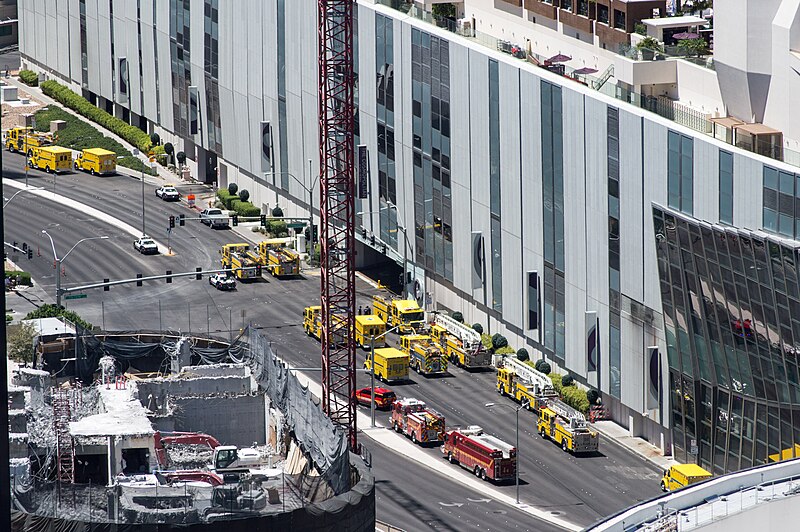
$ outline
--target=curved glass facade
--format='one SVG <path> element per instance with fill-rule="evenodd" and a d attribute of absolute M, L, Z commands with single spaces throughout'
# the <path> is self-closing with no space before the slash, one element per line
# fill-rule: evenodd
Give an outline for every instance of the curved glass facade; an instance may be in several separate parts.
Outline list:
<path fill-rule="evenodd" d="M 682 462 L 695 462 L 715 473 L 729 472 L 769 461 L 771 455 L 793 448 L 800 440 L 800 385 L 797 356 L 800 351 L 800 294 L 797 264 L 800 260 L 800 248 L 796 242 L 767 234 L 706 223 L 659 206 L 653 207 L 657 256 L 668 354 L 672 436 L 675 458 Z"/>

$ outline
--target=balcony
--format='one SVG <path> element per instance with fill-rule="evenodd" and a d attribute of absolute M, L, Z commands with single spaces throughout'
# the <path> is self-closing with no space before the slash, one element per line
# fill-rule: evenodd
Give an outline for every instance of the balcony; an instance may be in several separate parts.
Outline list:
<path fill-rule="evenodd" d="M 552 3 L 546 3 L 541 0 L 525 0 L 525 9 L 534 13 L 554 20 L 558 20 L 557 10 L 558 12 L 558 0 L 553 0 Z"/>
<path fill-rule="evenodd" d="M 578 15 L 569 11 L 562 9 L 559 12 L 559 20 L 564 24 L 585 33 L 593 33 L 594 21 L 585 16 Z"/>

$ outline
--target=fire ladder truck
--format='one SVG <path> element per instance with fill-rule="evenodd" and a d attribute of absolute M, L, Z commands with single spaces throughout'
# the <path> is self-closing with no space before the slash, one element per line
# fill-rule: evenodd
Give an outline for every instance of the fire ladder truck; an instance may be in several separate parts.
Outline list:
<path fill-rule="evenodd" d="M 541 409 L 537 428 L 543 439 L 550 438 L 560 445 L 565 452 L 581 453 L 598 451 L 598 433 L 590 429 L 587 421 L 582 413 L 567 405 L 558 399 L 552 399 L 546 403 L 545 407 Z"/>
<path fill-rule="evenodd" d="M 497 393 L 508 396 L 520 403 L 524 401 L 528 402 L 527 408 L 538 413 L 550 400 L 558 398 L 558 394 L 553 387 L 550 378 L 532 367 L 518 360 L 512 356 L 507 356 L 502 359 L 502 363 L 497 372 Z"/>
<path fill-rule="evenodd" d="M 491 355 L 482 344 L 480 334 L 470 327 L 442 313 L 436 313 L 434 319 L 434 324 L 431 328 L 432 336 L 439 341 L 440 345 L 452 363 L 461 367 L 469 369 L 488 367 L 491 363 Z"/>

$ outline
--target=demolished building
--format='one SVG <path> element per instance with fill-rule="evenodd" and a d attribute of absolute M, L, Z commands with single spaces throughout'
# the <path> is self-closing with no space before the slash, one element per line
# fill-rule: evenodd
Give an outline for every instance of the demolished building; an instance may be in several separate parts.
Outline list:
<path fill-rule="evenodd" d="M 18 530 L 39 529 L 45 521 L 108 523 L 116 526 L 151 524 L 199 527 L 223 520 L 235 527 L 277 529 L 286 525 L 303 530 L 373 530 L 375 515 L 373 481 L 367 465 L 358 457 L 348 452 L 345 435 L 332 424 L 309 394 L 275 356 L 261 332 L 247 328 L 235 342 L 155 332 L 132 332 L 106 335 L 76 334 L 70 355 L 74 357 L 74 375 L 29 368 L 18 369 L 10 393 L 12 420 L 12 493 Z M 140 371 L 141 366 L 160 371 Z"/>

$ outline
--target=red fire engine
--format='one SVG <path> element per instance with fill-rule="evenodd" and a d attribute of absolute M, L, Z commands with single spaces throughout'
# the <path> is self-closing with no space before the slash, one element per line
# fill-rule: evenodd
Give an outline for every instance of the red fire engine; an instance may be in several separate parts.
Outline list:
<path fill-rule="evenodd" d="M 426 406 L 424 402 L 411 398 L 404 398 L 393 402 L 390 422 L 395 431 L 402 433 L 411 438 L 414 443 L 440 442 L 444 439 L 445 420 L 444 416 Z"/>
<path fill-rule="evenodd" d="M 496 481 L 503 481 L 515 478 L 517 465 L 517 452 L 516 448 L 491 435 L 484 434 L 481 427 L 472 425 L 465 429 L 452 430 L 447 433 L 441 450 L 445 458 L 452 463 L 457 463 L 469 470 L 483 480 L 490 479 Z"/>

